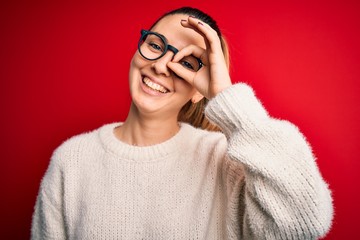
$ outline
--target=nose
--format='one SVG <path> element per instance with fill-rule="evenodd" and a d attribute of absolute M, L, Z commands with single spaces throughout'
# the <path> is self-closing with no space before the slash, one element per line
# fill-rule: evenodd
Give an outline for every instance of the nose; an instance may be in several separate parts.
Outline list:
<path fill-rule="evenodd" d="M 157 74 L 167 76 L 167 77 L 170 76 L 170 70 L 167 66 L 167 63 L 171 61 L 174 56 L 174 54 L 172 51 L 168 51 L 165 55 L 158 59 L 153 62 L 152 67 L 155 71 Z"/>

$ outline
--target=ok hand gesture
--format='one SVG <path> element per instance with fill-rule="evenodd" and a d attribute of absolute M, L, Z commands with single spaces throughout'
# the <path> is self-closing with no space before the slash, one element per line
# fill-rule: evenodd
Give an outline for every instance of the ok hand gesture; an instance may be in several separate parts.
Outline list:
<path fill-rule="evenodd" d="M 182 26 L 186 28 L 190 28 L 194 30 L 198 33 L 203 36 L 206 45 L 206 49 L 201 48 L 200 46 L 190 45 L 179 51 L 174 57 L 172 61 L 168 66 L 179 76 L 192 85 L 206 98 L 210 99 L 217 95 L 220 92 L 232 84 L 229 73 L 222 49 L 220 39 L 216 31 L 207 24 L 193 17 L 189 16 L 188 18 L 181 21 Z M 187 71 L 179 64 L 177 64 L 183 57 L 192 55 L 201 59 L 204 65 L 198 72 Z"/>

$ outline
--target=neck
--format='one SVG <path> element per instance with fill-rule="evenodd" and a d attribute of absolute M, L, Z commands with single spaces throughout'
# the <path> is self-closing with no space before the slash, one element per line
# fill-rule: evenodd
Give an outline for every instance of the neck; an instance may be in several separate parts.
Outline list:
<path fill-rule="evenodd" d="M 163 117 L 153 116 L 157 114 L 142 114 L 137 111 L 136 107 L 132 104 L 128 115 L 125 121 L 122 125 L 115 129 L 115 136 L 121 141 L 131 145 L 142 146 L 148 146 L 160 143 L 165 141 L 169 139 L 175 135 L 179 130 L 179 126 L 177 121 L 177 117 Z"/>

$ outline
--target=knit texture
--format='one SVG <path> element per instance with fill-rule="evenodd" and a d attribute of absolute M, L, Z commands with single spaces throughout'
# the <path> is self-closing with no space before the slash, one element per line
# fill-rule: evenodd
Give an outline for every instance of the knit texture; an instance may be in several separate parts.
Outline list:
<path fill-rule="evenodd" d="M 295 126 L 288 122 L 270 118 L 250 87 L 244 84 L 236 84 L 221 93 L 209 102 L 205 111 L 207 117 L 221 128 L 224 133 L 215 133 L 195 128 L 182 122 L 180 131 L 172 138 L 162 143 L 146 147 L 131 146 L 118 140 L 112 130 L 121 123 L 107 124 L 96 130 L 73 137 L 62 144 L 54 153 L 47 171 L 42 181 L 33 216 L 31 238 L 36 239 L 204 239 L 316 239 L 325 235 L 330 228 L 333 212 L 331 195 L 327 185 L 321 176 L 310 148 L 303 136 Z"/>

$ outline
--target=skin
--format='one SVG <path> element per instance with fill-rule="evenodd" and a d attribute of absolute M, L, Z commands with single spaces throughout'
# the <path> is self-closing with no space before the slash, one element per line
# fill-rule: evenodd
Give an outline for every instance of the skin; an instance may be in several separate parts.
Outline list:
<path fill-rule="evenodd" d="M 131 62 L 129 74 L 130 91 L 132 98 L 132 102 L 129 113 L 125 122 L 119 127 L 114 130 L 115 136 L 120 140 L 131 145 L 144 146 L 152 145 L 163 142 L 175 135 L 179 130 L 179 125 L 177 121 L 177 117 L 180 110 L 190 99 L 194 102 L 200 101 L 204 97 L 210 99 L 216 96 L 220 92 L 231 85 L 231 80 L 226 65 L 221 47 L 220 40 L 216 32 L 211 27 L 195 18 L 180 14 L 176 14 L 164 18 L 156 24 L 152 30 L 165 36 L 170 44 L 180 50 L 175 56 L 170 50 L 160 59 L 153 61 L 146 60 L 137 51 L 134 55 Z M 203 61 L 204 65 L 198 72 L 193 72 L 185 69 L 179 62 L 183 57 L 188 55 L 193 55 L 199 58 Z M 164 93 L 150 89 L 144 82 L 144 80 L 153 82 L 165 88 L 168 92 Z"/>

